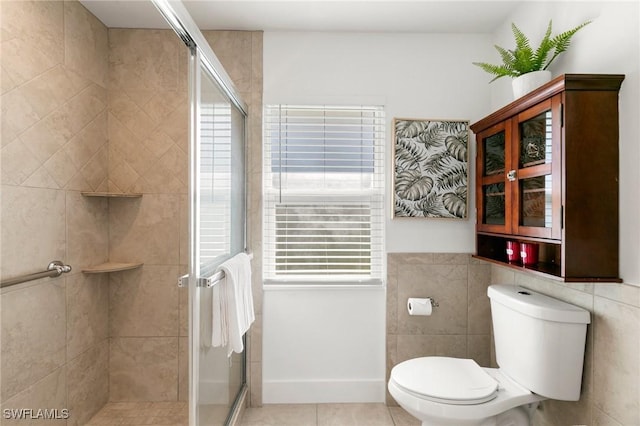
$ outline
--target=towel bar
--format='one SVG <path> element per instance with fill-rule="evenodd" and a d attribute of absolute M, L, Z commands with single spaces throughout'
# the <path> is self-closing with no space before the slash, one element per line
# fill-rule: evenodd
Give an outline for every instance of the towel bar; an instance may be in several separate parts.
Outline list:
<path fill-rule="evenodd" d="M 211 288 L 225 277 L 225 271 L 219 270 L 214 273 L 208 277 L 202 278 L 202 277 L 197 279 L 197 287 L 207 288 Z M 188 287 L 189 274 L 185 274 L 178 278 L 178 287 Z M 253 258 L 253 253 L 247 253 L 251 261 Z"/>

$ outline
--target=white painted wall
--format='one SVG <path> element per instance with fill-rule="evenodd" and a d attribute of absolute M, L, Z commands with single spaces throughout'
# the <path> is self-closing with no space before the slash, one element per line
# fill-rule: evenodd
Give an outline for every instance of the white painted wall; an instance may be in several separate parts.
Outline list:
<path fill-rule="evenodd" d="M 485 74 L 470 63 L 490 54 L 492 48 L 488 35 L 363 34 L 343 33 L 286 33 L 264 32 L 264 103 L 341 104 L 384 104 L 387 121 L 387 181 L 390 188 L 392 166 L 391 125 L 393 118 L 467 119 L 472 122 L 484 116 L 489 110 L 490 88 Z M 264 292 L 263 317 L 263 403 L 307 402 L 383 402 L 385 387 L 385 289 L 381 287 L 361 289 L 305 289 L 299 288 L 275 289 L 267 287 Z M 469 210 L 470 219 L 465 221 L 414 219 L 391 219 L 391 197 L 386 200 L 388 208 L 386 224 L 386 252 L 473 252 L 475 211 Z M 470 206 L 476 203 L 471 197 Z"/>
<path fill-rule="evenodd" d="M 379 286 L 359 289 L 350 288 L 338 289 L 269 289 L 264 292 L 263 341 L 263 403 L 376 402 L 384 402 L 385 377 L 385 289 Z"/>
<path fill-rule="evenodd" d="M 570 29 L 587 20 L 594 21 L 574 35 L 569 50 L 555 60 L 550 69 L 554 77 L 566 73 L 609 73 L 626 75 L 619 96 L 620 126 L 620 276 L 629 284 L 640 285 L 640 114 L 640 3 L 636 1 L 626 2 L 526 2 L 502 26 L 495 31 L 492 43 L 508 48 L 515 46 L 510 26 L 512 21 L 537 44 L 544 34 L 549 19 L 553 20 L 554 34 Z M 511 102 L 510 80 L 502 79 L 492 83 L 492 110 Z M 482 60 L 493 63 L 500 59 L 495 51 Z"/>
<path fill-rule="evenodd" d="M 391 185 L 391 123 L 393 118 L 432 118 L 477 120 L 512 100 L 510 80 L 504 79 L 487 85 L 491 77 L 472 65 L 472 61 L 498 61 L 493 44 L 512 46 L 510 24 L 513 20 L 527 34 L 542 36 L 549 19 L 553 19 L 556 30 L 568 29 L 588 19 L 595 21 L 575 36 L 571 49 L 551 66 L 552 73 L 623 73 L 627 75 L 620 94 L 620 168 L 621 276 L 629 283 L 640 284 L 640 150 L 638 141 L 640 117 L 639 74 L 640 59 L 638 2 L 617 3 L 609 2 L 523 2 L 522 6 L 492 35 L 364 34 L 340 33 L 288 33 L 268 32 L 264 33 L 264 103 L 384 104 L 387 116 L 387 184 Z M 299 289 L 277 290 L 266 288 L 264 296 L 263 366 L 264 402 L 319 402 L 382 401 L 384 390 L 384 338 L 385 298 L 384 289 L 372 290 Z M 473 252 L 475 211 L 470 210 L 468 221 L 454 221 L 419 219 L 391 219 L 391 200 L 388 196 L 386 252 Z M 470 206 L 476 205 L 471 193 Z M 471 159 L 476 154 L 472 146 Z"/>
<path fill-rule="evenodd" d="M 469 34 L 465 35 L 321 33 L 264 32 L 264 103 L 328 103 L 347 104 L 372 102 L 384 104 L 387 117 L 387 183 L 391 183 L 391 124 L 393 118 L 467 119 L 472 122 L 489 113 L 489 78 L 470 62 L 489 56 L 493 48 L 488 35 Z M 472 207 L 469 211 L 470 220 L 390 219 L 391 199 L 387 197 L 386 247 L 388 252 L 474 252 L 475 213 Z M 470 191 L 469 206 L 475 206 L 474 193 Z"/>

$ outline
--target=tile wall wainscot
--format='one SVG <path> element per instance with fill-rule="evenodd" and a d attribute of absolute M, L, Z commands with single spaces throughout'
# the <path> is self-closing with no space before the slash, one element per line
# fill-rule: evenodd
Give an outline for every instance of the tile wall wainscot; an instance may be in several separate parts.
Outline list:
<path fill-rule="evenodd" d="M 188 124 L 187 49 L 171 30 L 109 29 L 109 190 L 144 193 L 144 197 L 134 200 L 109 200 L 109 254 L 111 259 L 145 263 L 141 270 L 110 274 L 110 401 L 186 401 L 188 397 L 188 290 L 176 288 L 176 278 L 188 268 Z M 261 223 L 260 213 L 261 173 L 260 165 L 262 93 L 262 32 L 204 31 L 205 36 L 249 106 L 248 139 L 249 200 L 248 207 L 250 248 L 254 253 L 254 290 L 257 318 L 249 339 L 251 398 L 257 404 L 261 402 L 260 345 L 261 311 L 260 259 Z"/>
<path fill-rule="evenodd" d="M 513 283 L 587 309 L 591 312 L 591 323 L 588 327 L 581 398 L 579 402 L 544 401 L 535 414 L 534 424 L 542 426 L 565 424 L 605 425 L 616 426 L 640 424 L 640 315 L 640 287 L 626 284 L 608 283 L 567 283 L 539 278 L 533 275 L 499 266 L 491 265 L 491 283 L 500 284 Z"/>
<path fill-rule="evenodd" d="M 491 274 L 490 264 L 473 259 L 470 254 L 460 253 L 388 253 L 387 260 L 387 359 L 386 377 L 387 381 L 394 365 L 409 359 L 424 356 L 442 356 L 472 358 L 481 366 L 491 366 L 491 323 L 489 299 L 486 294 Z M 432 316 L 409 316 L 406 305 L 408 297 L 431 297 L 439 303 L 439 308 L 434 308 Z M 387 404 L 395 406 L 397 402 L 387 393 Z"/>
<path fill-rule="evenodd" d="M 85 275 L 80 272 L 84 267 L 106 261 L 108 257 L 108 206 L 105 200 L 90 200 L 81 196 L 80 191 L 103 191 L 107 189 L 107 162 L 108 158 L 107 115 L 108 32 L 105 26 L 76 1 L 3 1 L 1 19 L 2 81 L 1 213 L 2 217 L 1 276 L 5 278 L 43 270 L 50 261 L 60 259 L 73 266 L 72 272 L 55 279 L 46 278 L 5 288 L 1 292 L 1 363 L 2 375 L 0 395 L 2 409 L 36 408 L 69 409 L 70 417 L 55 424 L 82 425 L 108 401 L 108 278 L 100 275 Z M 21 424 L 25 421 L 3 420 L 3 425 Z"/>

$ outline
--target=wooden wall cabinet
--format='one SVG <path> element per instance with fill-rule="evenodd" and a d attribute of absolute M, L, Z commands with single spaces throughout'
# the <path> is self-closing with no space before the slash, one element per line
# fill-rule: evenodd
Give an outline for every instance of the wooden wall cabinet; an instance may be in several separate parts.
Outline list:
<path fill-rule="evenodd" d="M 520 262 L 507 263 L 506 241 L 537 243 L 539 262 L 525 268 L 534 272 L 566 281 L 618 281 L 618 162 L 618 93 L 625 75 L 565 74 L 469 126 L 476 135 L 477 148 L 476 169 L 476 257 L 522 269 Z"/>

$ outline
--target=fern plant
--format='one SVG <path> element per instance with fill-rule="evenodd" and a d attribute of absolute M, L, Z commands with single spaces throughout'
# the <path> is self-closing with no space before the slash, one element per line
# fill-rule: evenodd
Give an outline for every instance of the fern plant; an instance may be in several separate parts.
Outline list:
<path fill-rule="evenodd" d="M 589 21 L 583 23 L 572 29 L 552 37 L 552 21 L 550 20 L 545 34 L 537 49 L 533 49 L 527 36 L 512 22 L 512 30 L 516 42 L 516 46 L 514 50 L 508 50 L 502 47 L 495 45 L 496 50 L 499 52 L 503 62 L 500 66 L 483 62 L 473 62 L 474 65 L 478 66 L 488 73 L 496 76 L 490 81 L 492 82 L 499 78 L 507 76 L 516 77 L 530 72 L 537 71 L 546 70 L 556 57 L 568 49 L 571 39 L 575 33 L 591 22 Z"/>

